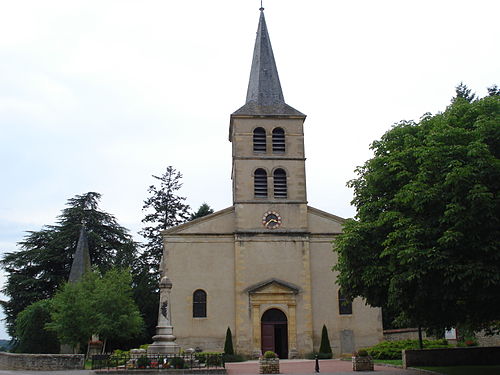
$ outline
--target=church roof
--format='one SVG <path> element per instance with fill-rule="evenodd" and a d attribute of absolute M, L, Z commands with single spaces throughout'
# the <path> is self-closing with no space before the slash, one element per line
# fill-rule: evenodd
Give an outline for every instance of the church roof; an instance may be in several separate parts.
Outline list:
<path fill-rule="evenodd" d="M 69 282 L 75 282 L 80 280 L 85 272 L 89 271 L 91 266 L 90 259 L 89 251 L 87 234 L 84 226 L 82 225 L 76 250 L 74 255 L 69 277 Z"/>
<path fill-rule="evenodd" d="M 270 115 L 281 116 L 279 115 L 305 117 L 305 115 L 285 103 L 277 69 L 264 15 L 263 8 L 260 8 L 260 16 L 253 56 L 253 58 L 245 105 L 232 114 L 235 115 Z"/>

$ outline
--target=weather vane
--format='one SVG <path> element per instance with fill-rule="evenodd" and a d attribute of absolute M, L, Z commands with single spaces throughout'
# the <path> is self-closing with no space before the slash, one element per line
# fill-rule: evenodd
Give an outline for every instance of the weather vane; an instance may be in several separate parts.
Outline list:
<path fill-rule="evenodd" d="M 264 10 L 263 5 L 263 0 L 259 1 L 261 2 L 261 5 L 260 10 L 263 11 Z"/>

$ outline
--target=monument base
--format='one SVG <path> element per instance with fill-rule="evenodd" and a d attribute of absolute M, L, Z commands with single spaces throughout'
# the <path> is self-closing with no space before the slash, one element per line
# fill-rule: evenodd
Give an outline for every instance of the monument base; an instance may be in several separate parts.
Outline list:
<path fill-rule="evenodd" d="M 180 346 L 175 343 L 176 338 L 173 334 L 173 326 L 157 326 L 157 335 L 153 336 L 154 343 L 148 347 L 147 352 L 149 354 L 180 354 Z"/>

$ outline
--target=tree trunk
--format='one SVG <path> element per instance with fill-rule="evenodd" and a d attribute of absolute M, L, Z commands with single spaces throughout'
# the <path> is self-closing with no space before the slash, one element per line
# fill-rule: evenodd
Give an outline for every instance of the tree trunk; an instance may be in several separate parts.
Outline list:
<path fill-rule="evenodd" d="M 422 330 L 422 328 L 419 324 L 418 329 L 419 345 L 419 347 L 422 351 L 423 347 Z"/>

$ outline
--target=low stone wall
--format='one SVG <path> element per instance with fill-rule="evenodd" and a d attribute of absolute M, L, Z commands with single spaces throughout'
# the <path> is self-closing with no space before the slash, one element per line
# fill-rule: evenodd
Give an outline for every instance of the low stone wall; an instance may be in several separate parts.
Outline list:
<path fill-rule="evenodd" d="M 387 341 L 395 341 L 411 339 L 412 340 L 418 340 L 418 328 L 405 328 L 401 329 L 392 329 L 383 331 L 384 339 Z M 423 339 L 435 339 L 432 337 L 428 337 L 423 329 L 422 333 Z"/>
<path fill-rule="evenodd" d="M 437 366 L 460 365 L 500 365 L 500 347 L 468 347 L 466 348 L 425 349 L 423 350 L 403 350 L 403 367 L 405 368 L 415 366 Z"/>
<path fill-rule="evenodd" d="M 46 371 L 57 370 L 76 370 L 84 368 L 84 355 L 82 354 L 19 354 L 0 352 L 0 370 L 42 370 Z"/>

